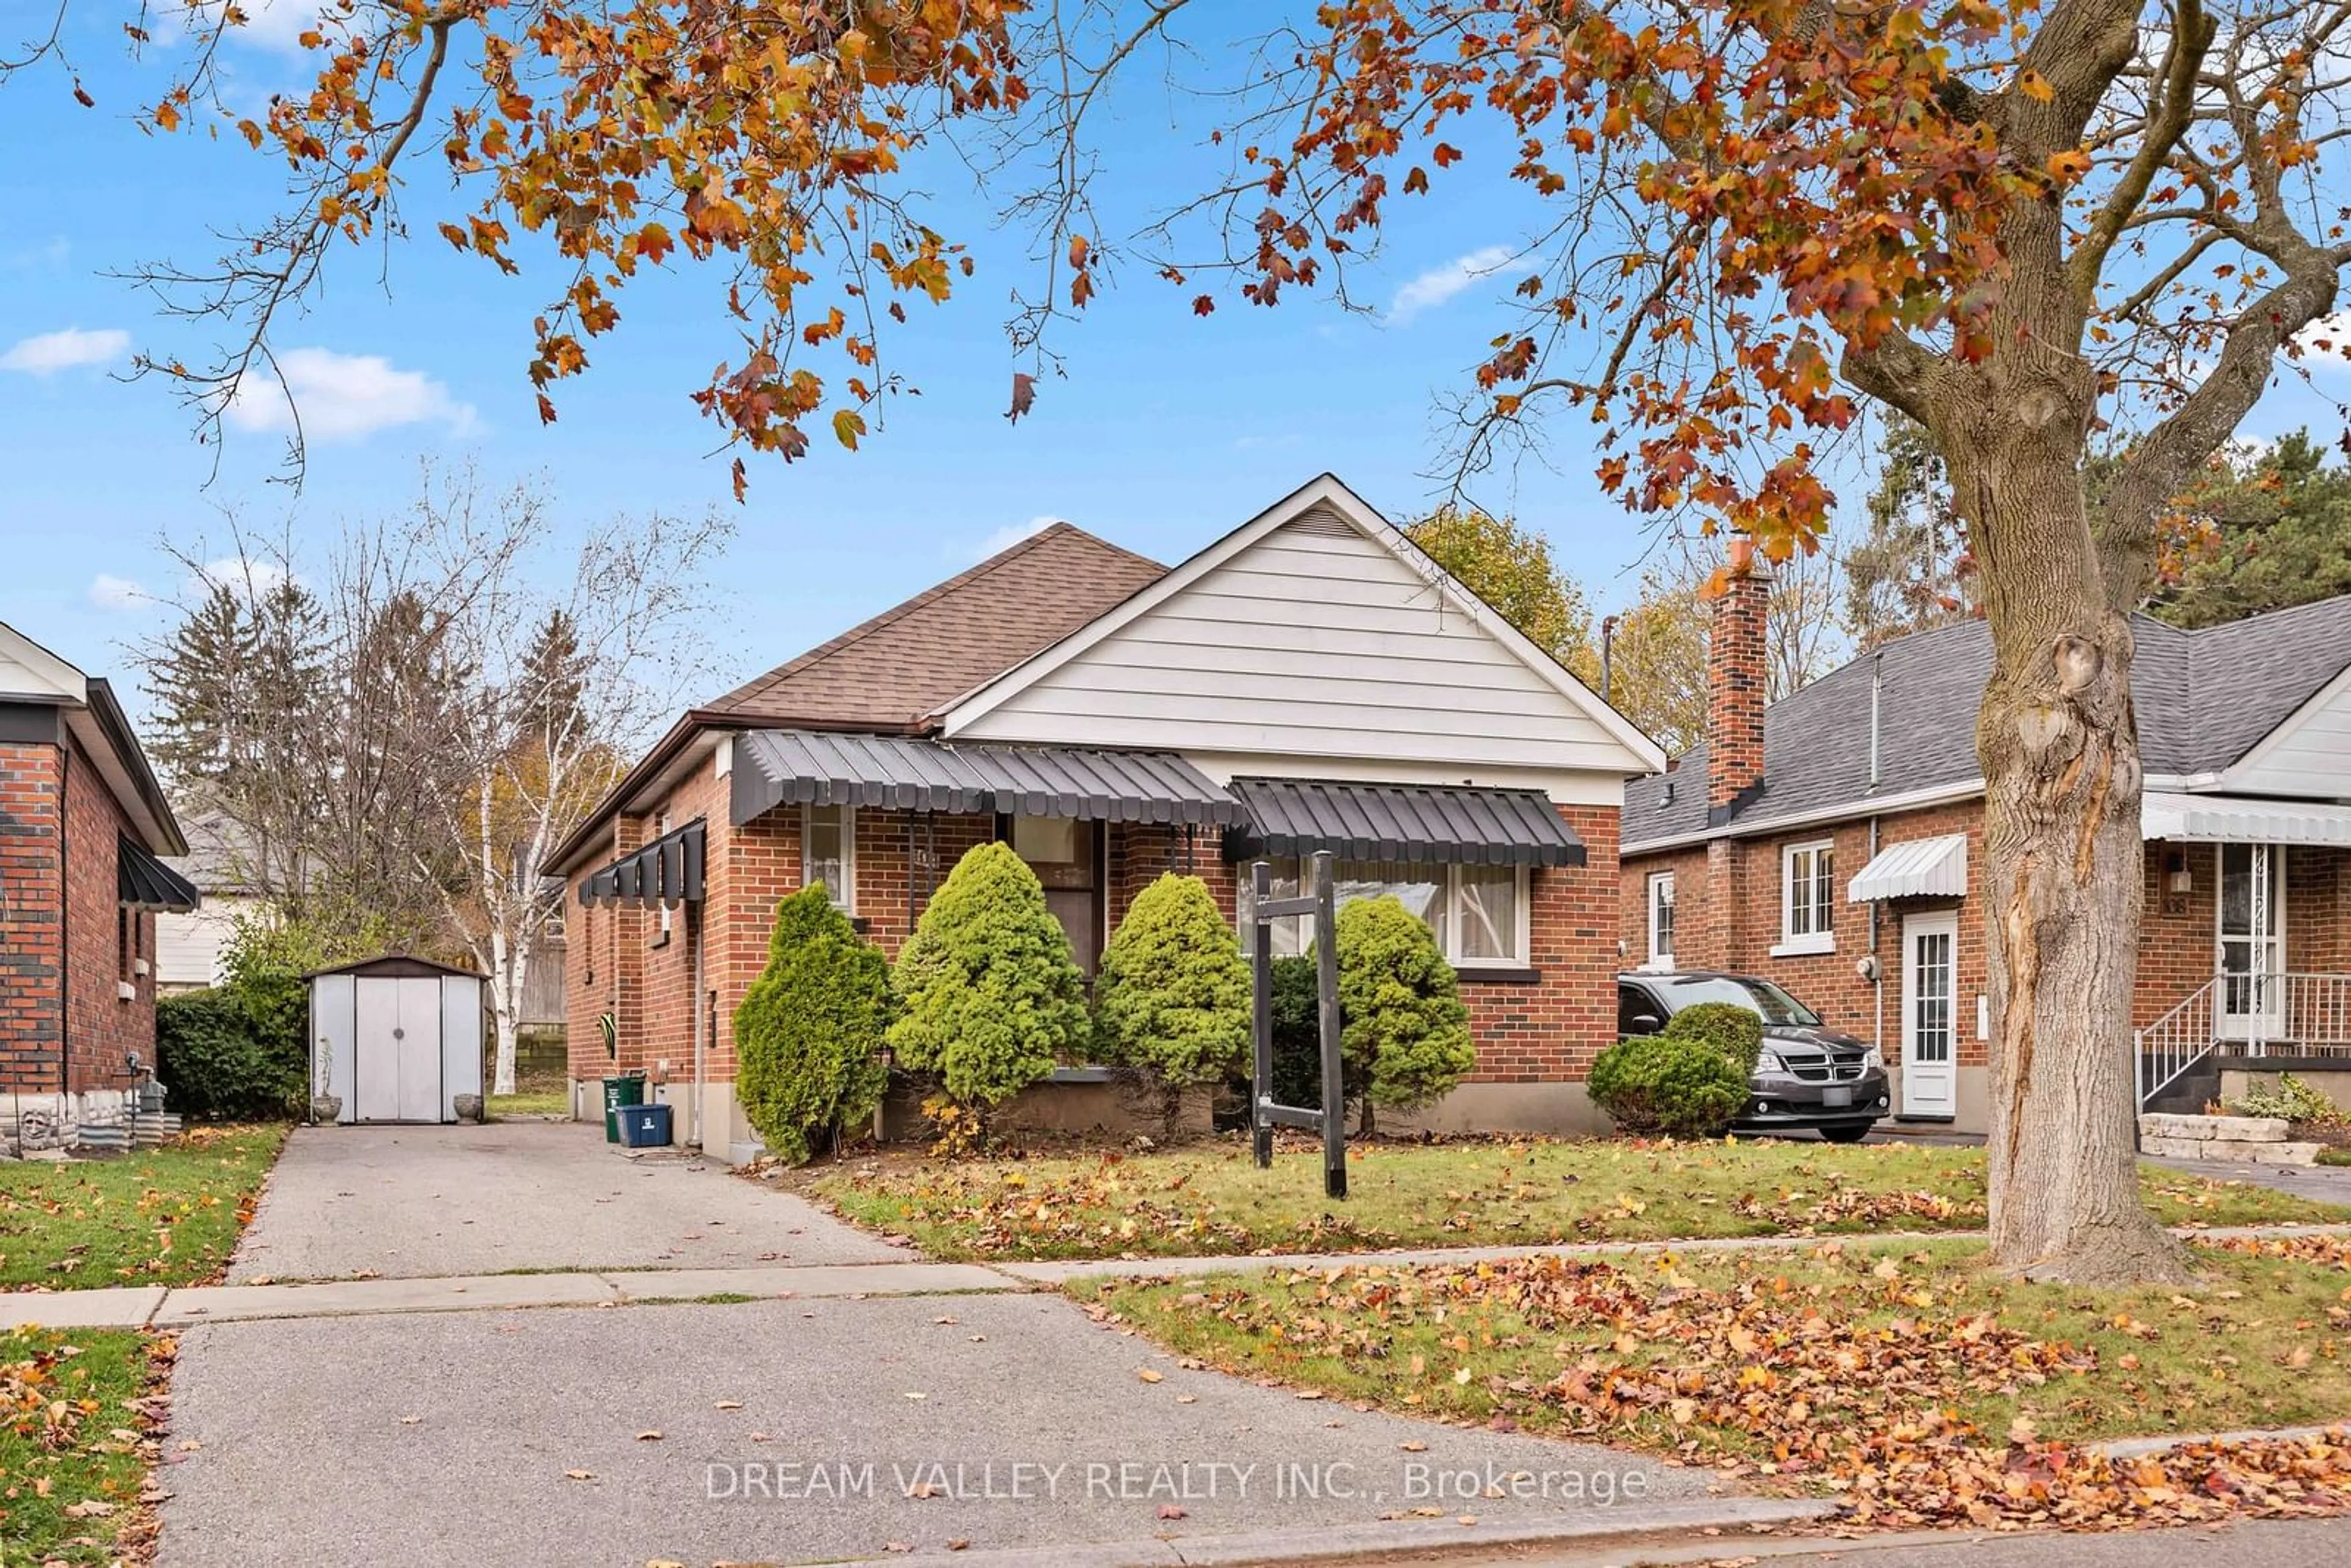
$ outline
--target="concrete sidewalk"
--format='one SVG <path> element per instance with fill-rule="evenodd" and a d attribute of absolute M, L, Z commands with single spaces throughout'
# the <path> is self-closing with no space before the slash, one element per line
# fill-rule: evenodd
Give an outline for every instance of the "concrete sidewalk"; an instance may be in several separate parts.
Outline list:
<path fill-rule="evenodd" d="M 1883 1232 L 1860 1234 L 1424 1249 L 1405 1250 L 976 1263 L 911 1261 L 708 1268 L 614 1269 L 193 1287 L 141 1287 L 74 1291 L 0 1293 L 0 1325 L 57 1328 L 174 1326 L 210 1322 L 569 1307 L 616 1307 L 725 1298 L 768 1300 L 941 1295 L 1049 1290 L 1084 1280 L 1197 1277 L 1270 1270 L 1311 1272 L 1352 1266 L 1460 1266 L 1546 1256 L 1596 1258 L 1816 1247 L 1829 1241 L 1858 1247 L 1980 1238 L 1974 1232 Z M 2180 1235 L 2214 1237 L 2351 1235 L 2351 1224 L 2209 1228 L 2179 1230 Z"/>

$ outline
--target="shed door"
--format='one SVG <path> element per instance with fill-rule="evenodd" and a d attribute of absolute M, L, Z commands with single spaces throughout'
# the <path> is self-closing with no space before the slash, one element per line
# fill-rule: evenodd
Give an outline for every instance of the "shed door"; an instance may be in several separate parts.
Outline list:
<path fill-rule="evenodd" d="M 442 1006 L 440 979 L 434 977 L 400 978 L 398 998 L 399 1119 L 407 1122 L 439 1123 L 442 1119 Z"/>
<path fill-rule="evenodd" d="M 358 1121 L 392 1121 L 400 1119 L 399 1027 L 399 979 L 362 977 L 355 984 L 356 1028 L 354 1114 Z"/>
<path fill-rule="evenodd" d="M 439 1123 L 443 1118 L 441 987 L 438 978 L 362 977 L 356 981 L 357 1030 L 355 1116 L 358 1121 Z"/>

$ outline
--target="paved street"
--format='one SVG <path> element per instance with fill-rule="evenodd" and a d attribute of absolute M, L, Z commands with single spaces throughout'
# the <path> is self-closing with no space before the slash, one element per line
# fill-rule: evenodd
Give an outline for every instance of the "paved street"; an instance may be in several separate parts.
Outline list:
<path fill-rule="evenodd" d="M 801 1200 L 732 1179 L 723 1166 L 664 1154 L 630 1159 L 609 1148 L 593 1124 L 529 1122 L 472 1126 L 301 1128 L 291 1137 L 230 1270 L 229 1281 L 342 1278 L 367 1270 L 387 1277 L 428 1277 L 554 1269 L 716 1268 L 775 1263 L 858 1263 L 906 1259 L 912 1254 L 831 1222 Z"/>

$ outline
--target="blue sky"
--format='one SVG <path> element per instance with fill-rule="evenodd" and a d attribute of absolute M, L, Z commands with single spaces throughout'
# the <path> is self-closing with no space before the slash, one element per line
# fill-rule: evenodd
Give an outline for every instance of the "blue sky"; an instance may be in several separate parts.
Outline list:
<path fill-rule="evenodd" d="M 219 537 L 224 507 L 261 530 L 325 531 L 340 514 L 391 512 L 414 493 L 420 462 L 472 462 L 493 482 L 542 476 L 573 525 L 620 512 L 731 507 L 726 462 L 686 396 L 733 347 L 712 277 L 688 268 L 623 298 L 621 332 L 590 346 L 596 368 L 560 390 L 561 422 L 541 427 L 525 376 L 530 318 L 551 287 L 544 272 L 513 280 L 453 254 L 432 233 L 453 202 L 423 158 L 408 202 L 417 241 L 393 248 L 384 277 L 372 253 L 342 252 L 328 295 L 276 335 L 308 383 L 309 467 L 299 497 L 268 482 L 284 451 L 277 433 L 233 427 L 218 468 L 165 387 L 118 380 L 133 350 L 201 355 L 214 329 L 168 319 L 114 274 L 157 257 L 206 259 L 209 230 L 269 212 L 277 179 L 267 162 L 228 141 L 143 134 L 130 117 L 164 78 L 168 50 L 136 67 L 122 57 L 113 9 L 77 5 L 72 42 L 96 109 L 75 108 L 64 79 L 37 71 L 0 89 L 0 146 L 37 151 L 0 168 L 0 528 L 7 550 L 0 616 L 95 673 L 123 667 L 122 643 L 152 632 L 161 612 L 139 594 L 173 585 L 158 538 Z M 1176 560 L 1318 472 L 1332 469 L 1399 521 L 1428 505 L 1444 453 L 1433 409 L 1500 329 L 1508 279 L 1483 276 L 1524 240 L 1531 213 L 1499 178 L 1500 158 L 1473 159 L 1426 200 L 1394 204 L 1384 254 L 1352 276 L 1368 319 L 1302 292 L 1269 312 L 1229 301 L 1205 320 L 1145 267 L 1129 266 L 1081 321 L 1055 339 L 1071 379 L 1045 382 L 1033 414 L 1014 428 L 1002 418 L 1013 359 L 1001 329 L 1010 287 L 1029 280 L 1023 235 L 989 232 L 990 209 L 944 165 L 932 221 L 974 245 L 981 272 L 946 308 L 919 311 L 890 352 L 924 396 L 893 402 L 882 431 L 852 455 L 821 440 L 810 463 L 759 462 L 724 575 L 737 599 L 722 664 L 745 672 L 781 660 L 1057 516 L 1164 560 Z M 1602 608 L 1627 598 L 1647 537 L 1593 484 L 1586 429 L 1563 421 L 1548 458 L 1483 484 L 1476 498 L 1540 528 Z M 1129 220 L 1210 166 L 1181 107 L 1147 84 L 1119 102 L 1103 140 Z M 282 3 L 227 48 L 233 91 L 258 99 L 299 82 Z M 2335 423 L 2325 402 L 2288 382 L 2260 410 L 2246 434 Z M 0 0 L 0 34 L 27 32 L 36 7 Z"/>

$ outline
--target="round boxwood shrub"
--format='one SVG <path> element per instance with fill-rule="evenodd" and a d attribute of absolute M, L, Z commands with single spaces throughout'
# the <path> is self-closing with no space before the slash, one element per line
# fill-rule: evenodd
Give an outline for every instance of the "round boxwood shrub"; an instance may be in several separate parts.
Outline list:
<path fill-rule="evenodd" d="M 738 1092 L 747 1118 L 774 1154 L 796 1165 L 820 1149 L 835 1145 L 842 1131 L 872 1116 L 887 1087 L 879 1052 L 895 1013 L 887 962 L 880 952 L 861 939 L 819 882 L 783 900 L 778 907 L 767 967 L 747 990 L 734 1017 Z"/>
<path fill-rule="evenodd" d="M 1249 974 L 1232 926 L 1222 915 L 1203 880 L 1165 873 L 1137 895 L 1104 950 L 1095 985 L 1094 1049 L 1102 1061 L 1149 1069 L 1162 1089 L 1165 1132 L 1176 1133 L 1182 1093 L 1190 1086 L 1223 1081 L 1245 1063 L 1250 1046 L 1251 999 Z"/>
<path fill-rule="evenodd" d="M 1336 920 L 1343 1052 L 1364 1078 L 1362 1131 L 1372 1131 L 1374 1106 L 1408 1108 L 1428 1103 L 1448 1092 L 1475 1064 L 1475 1050 L 1454 971 L 1439 951 L 1432 930 L 1392 895 L 1351 903 L 1340 910 Z"/>
<path fill-rule="evenodd" d="M 1683 1138 L 1708 1138 L 1721 1135 L 1743 1107 L 1749 1095 L 1748 1072 L 1708 1040 L 1661 1033 L 1625 1040 L 1599 1054 L 1586 1082 L 1589 1094 L 1623 1133 L 1640 1134 L 1664 1134 Z"/>
<path fill-rule="evenodd" d="M 168 1108 L 196 1120 L 268 1120 L 299 1114 L 307 1096 L 308 1067 L 298 1036 L 290 1041 L 275 1032 L 266 1037 L 256 1027 L 240 996 L 224 989 L 209 989 L 162 998 L 156 1005 L 156 1075 L 167 1092 Z"/>
<path fill-rule="evenodd" d="M 1763 1041 L 1763 1020 L 1755 1011 L 1731 1003 L 1710 1002 L 1693 1005 L 1672 1015 L 1662 1032 L 1667 1038 L 1700 1040 L 1721 1052 L 1744 1076 L 1753 1073 Z"/>
<path fill-rule="evenodd" d="M 936 1074 L 950 1100 L 981 1113 L 1050 1071 L 1060 1058 L 1082 1051 L 1090 1032 L 1080 973 L 1034 872 L 1005 843 L 978 845 L 964 856 L 927 905 L 899 957 L 894 978 L 904 1010 L 886 1036 L 899 1061 L 912 1071 Z"/>

